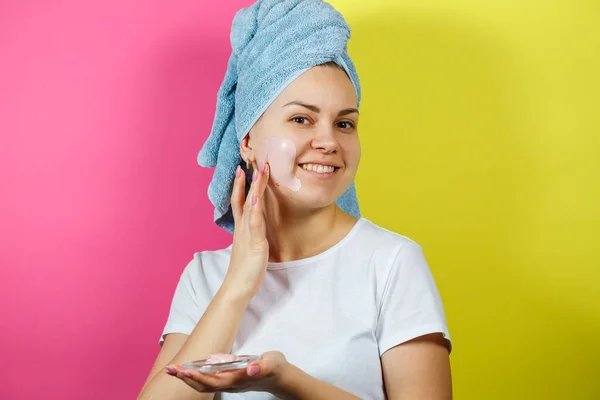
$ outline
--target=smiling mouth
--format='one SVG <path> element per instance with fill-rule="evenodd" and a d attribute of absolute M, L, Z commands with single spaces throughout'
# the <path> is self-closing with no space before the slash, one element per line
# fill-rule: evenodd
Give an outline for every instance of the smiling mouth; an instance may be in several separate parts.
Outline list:
<path fill-rule="evenodd" d="M 299 165 L 302 169 L 307 171 L 325 175 L 330 174 L 335 172 L 340 168 L 335 166 L 318 164 L 313 164 L 307 163 L 309 164 L 299 164 Z"/>

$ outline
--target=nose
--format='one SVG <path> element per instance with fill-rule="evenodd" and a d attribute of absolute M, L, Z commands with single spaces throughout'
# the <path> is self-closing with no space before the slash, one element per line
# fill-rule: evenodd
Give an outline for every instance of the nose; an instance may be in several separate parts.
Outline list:
<path fill-rule="evenodd" d="M 332 126 L 325 126 L 315 130 L 315 135 L 311 143 L 313 149 L 318 150 L 326 154 L 333 154 L 337 152 L 339 145 L 336 139 L 336 133 Z"/>

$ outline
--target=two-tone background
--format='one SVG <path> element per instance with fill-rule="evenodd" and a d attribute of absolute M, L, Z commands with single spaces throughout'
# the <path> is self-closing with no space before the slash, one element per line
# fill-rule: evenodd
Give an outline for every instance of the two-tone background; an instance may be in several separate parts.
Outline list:
<path fill-rule="evenodd" d="M 456 400 L 600 399 L 600 154 L 600 5 L 597 1 L 473 0 L 336 0 L 332 2 L 345 15 L 354 32 L 349 48 L 363 81 L 364 99 L 360 127 L 363 157 L 356 183 L 364 217 L 418 241 L 423 247 L 443 297 L 455 349 L 451 357 Z M 195 251 L 227 246 L 231 237 L 214 225 L 206 191 L 212 171 L 197 167 L 196 154 L 211 128 L 216 96 L 229 54 L 229 31 L 233 14 L 251 0 L 54 1 L 5 0 L 0 3 L 0 399 L 135 399 L 159 349 L 158 341 L 180 273 Z"/>

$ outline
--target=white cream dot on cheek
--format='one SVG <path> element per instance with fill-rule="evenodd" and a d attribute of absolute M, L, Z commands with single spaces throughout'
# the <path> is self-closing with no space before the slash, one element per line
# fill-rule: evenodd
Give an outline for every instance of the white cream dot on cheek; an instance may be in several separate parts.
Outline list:
<path fill-rule="evenodd" d="M 268 137 L 265 141 L 260 159 L 261 164 L 269 163 L 271 178 L 278 184 L 296 192 L 301 188 L 301 182 L 294 174 L 295 162 L 297 153 L 295 144 L 291 140 L 274 137 Z"/>

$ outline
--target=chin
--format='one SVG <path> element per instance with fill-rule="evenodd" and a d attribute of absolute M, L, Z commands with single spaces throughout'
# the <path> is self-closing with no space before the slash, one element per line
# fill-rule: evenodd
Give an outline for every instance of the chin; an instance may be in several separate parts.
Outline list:
<path fill-rule="evenodd" d="M 293 195 L 293 202 L 296 206 L 304 208 L 311 208 L 318 209 L 327 207 L 336 201 L 343 193 L 337 194 L 339 193 L 333 191 L 313 188 L 303 186 L 299 191 Z"/>

